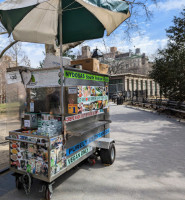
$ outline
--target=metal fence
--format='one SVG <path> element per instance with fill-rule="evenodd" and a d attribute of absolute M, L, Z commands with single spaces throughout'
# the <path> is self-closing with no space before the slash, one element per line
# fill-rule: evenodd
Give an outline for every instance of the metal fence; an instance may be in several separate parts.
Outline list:
<path fill-rule="evenodd" d="M 125 96 L 123 97 L 127 99 L 138 98 L 148 98 L 148 94 L 147 90 L 143 90 L 125 91 L 124 85 L 123 83 L 119 83 L 117 84 L 109 84 L 109 92 L 110 98 L 111 98 L 113 94 L 117 94 L 117 95 L 121 93 L 122 96 Z"/>
<path fill-rule="evenodd" d="M 117 94 L 123 92 L 124 92 L 124 84 L 123 83 L 120 83 L 116 84 L 109 84 L 109 92 L 110 96 L 113 94 Z"/>

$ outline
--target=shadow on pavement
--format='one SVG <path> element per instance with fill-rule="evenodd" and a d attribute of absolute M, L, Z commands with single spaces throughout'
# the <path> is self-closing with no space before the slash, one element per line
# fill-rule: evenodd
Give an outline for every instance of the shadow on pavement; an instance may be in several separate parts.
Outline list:
<path fill-rule="evenodd" d="M 113 122 L 111 126 L 112 130 L 116 131 L 116 145 L 120 150 L 116 160 L 118 160 L 128 164 L 121 165 L 119 169 L 121 171 L 127 170 L 129 174 L 129 170 L 138 170 L 142 172 L 142 174 L 136 178 L 146 178 L 155 176 L 170 177 L 172 173 L 177 173 L 181 177 L 185 178 L 185 161 L 184 157 L 185 147 L 185 128 L 184 124 L 181 124 L 157 115 L 152 113 L 147 113 L 143 111 L 137 111 L 133 112 L 132 108 L 129 113 L 117 114 L 112 113 L 111 118 Z M 118 121 L 122 121 L 121 126 L 116 125 Z M 144 127 L 145 122 L 148 126 Z M 155 128 L 151 127 L 154 123 Z M 139 124 L 142 123 L 142 128 Z M 136 127 L 133 125 L 136 124 Z"/>

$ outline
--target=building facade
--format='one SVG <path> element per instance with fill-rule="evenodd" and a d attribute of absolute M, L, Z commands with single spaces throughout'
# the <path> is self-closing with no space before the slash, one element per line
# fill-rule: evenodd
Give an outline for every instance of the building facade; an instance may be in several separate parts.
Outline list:
<path fill-rule="evenodd" d="M 118 51 L 116 51 L 115 47 L 111 47 L 110 49 L 110 53 L 104 55 L 104 60 L 110 64 L 109 73 L 112 75 L 116 74 L 129 73 L 133 73 L 137 74 L 148 75 L 152 68 L 152 64 L 149 60 L 145 53 L 141 53 L 139 48 L 135 49 L 135 53 L 133 53 L 130 49 L 129 52 L 122 53 Z"/>
<path fill-rule="evenodd" d="M 90 47 L 88 46 L 84 46 L 81 48 L 81 52 L 82 54 L 77 56 L 77 59 L 84 59 L 91 58 L 92 54 L 90 50 Z"/>
<path fill-rule="evenodd" d="M 129 52 L 122 52 L 118 51 L 116 47 L 110 47 L 110 51 L 108 53 L 104 53 L 102 57 L 100 58 L 99 59 L 101 63 L 104 63 L 110 65 L 109 69 L 109 73 L 110 75 L 126 73 L 133 73 L 137 74 L 148 75 L 152 68 L 153 63 L 149 61 L 149 60 L 145 53 L 143 53 L 141 54 L 140 48 L 136 48 L 134 54 L 130 49 Z M 77 59 L 84 59 L 89 58 L 93 55 L 92 54 L 89 46 L 83 46 L 82 49 L 82 54 L 77 57 Z"/>
<path fill-rule="evenodd" d="M 145 75 L 136 74 L 128 73 L 124 73 L 126 74 L 112 75 L 111 74 L 109 88 L 110 99 L 112 95 L 116 93 L 117 94 L 123 95 L 126 99 L 130 99 L 142 101 L 143 99 L 154 98 L 160 97 L 160 89 L 159 85 L 147 76 Z"/>

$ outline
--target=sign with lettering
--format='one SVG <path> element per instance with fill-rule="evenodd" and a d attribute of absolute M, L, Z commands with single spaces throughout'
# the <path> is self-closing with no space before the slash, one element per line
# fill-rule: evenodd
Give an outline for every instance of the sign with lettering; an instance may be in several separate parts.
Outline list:
<path fill-rule="evenodd" d="M 31 74 L 31 79 L 27 84 L 27 88 L 46 87 L 57 87 L 61 86 L 61 82 L 60 75 L 61 74 L 59 69 L 55 69 L 49 70 L 45 69 L 45 70 L 36 71 L 32 71 Z M 105 76 L 94 75 L 90 74 L 72 71 L 66 70 L 64 70 L 64 76 L 65 78 L 80 79 L 88 80 L 105 82 L 109 82 L 109 77 Z M 72 93 L 76 93 L 76 89 L 75 91 L 74 88 L 68 92 Z M 15 79 L 15 75 L 11 75 L 11 79 Z"/>
<path fill-rule="evenodd" d="M 85 73 L 77 72 L 66 70 L 64 72 L 64 77 L 67 78 L 80 79 L 89 80 L 96 81 L 109 82 L 109 77 L 96 75 L 89 74 Z"/>
<path fill-rule="evenodd" d="M 66 150 L 66 156 L 68 156 L 81 149 L 89 144 L 94 141 L 98 139 L 99 138 L 100 138 L 108 134 L 109 132 L 110 134 L 110 130 L 109 128 L 105 130 L 94 135 L 79 143 L 72 147 L 70 147 L 70 148 Z"/>
<path fill-rule="evenodd" d="M 67 159 L 67 166 L 68 166 L 76 161 L 88 153 L 92 150 L 92 147 L 89 146 L 85 148 L 72 156 L 71 157 Z"/>
<path fill-rule="evenodd" d="M 68 94 L 77 94 L 77 87 L 69 87 L 68 90 Z"/>
<path fill-rule="evenodd" d="M 100 101 L 107 100 L 108 100 L 108 96 L 91 96 L 87 97 L 79 97 L 77 101 L 79 102 L 77 103 L 81 103 L 84 102 L 82 103 L 86 102 L 91 102 L 98 101 L 102 100 Z"/>
<path fill-rule="evenodd" d="M 7 72 L 6 74 L 6 78 L 7 84 L 11 84 L 21 82 L 22 80 L 20 74 L 20 72 L 18 71 L 13 71 L 11 72 Z"/>
<path fill-rule="evenodd" d="M 67 123 L 78 120 L 82 119 L 96 115 L 103 113 L 103 112 L 100 111 L 102 110 L 95 110 L 97 111 L 93 111 L 81 114 L 70 116 L 69 116 L 65 118 L 66 123 Z"/>

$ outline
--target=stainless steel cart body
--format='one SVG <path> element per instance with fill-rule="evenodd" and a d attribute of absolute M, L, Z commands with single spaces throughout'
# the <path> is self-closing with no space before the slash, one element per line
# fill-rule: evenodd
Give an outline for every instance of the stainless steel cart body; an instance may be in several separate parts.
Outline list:
<path fill-rule="evenodd" d="M 8 69 L 7 74 L 12 81 L 13 73 L 20 73 L 21 79 L 25 87 L 27 96 L 25 105 L 26 111 L 20 116 L 22 124 L 19 130 L 9 131 L 9 135 L 6 139 L 10 141 L 10 169 L 19 174 L 24 174 L 29 173 L 34 178 L 50 183 L 58 177 L 97 151 L 97 148 L 102 148 L 109 149 L 109 145 L 114 142 L 110 137 L 108 98 L 108 87 L 109 77 L 105 75 L 69 67 L 65 67 L 64 70 L 64 102 L 65 112 L 64 131 L 62 134 L 59 127 L 58 133 L 53 136 L 52 130 L 57 132 L 54 123 L 61 124 L 61 114 L 60 99 L 61 95 L 56 96 L 60 93 L 60 68 L 38 69 L 32 69 L 20 68 Z M 51 135 L 47 135 L 41 134 L 44 126 Z M 43 97 L 43 93 L 38 93 L 47 91 L 47 97 Z M 37 130 L 42 130 L 38 135 Z M 27 79 L 31 76 L 30 80 Z"/>

